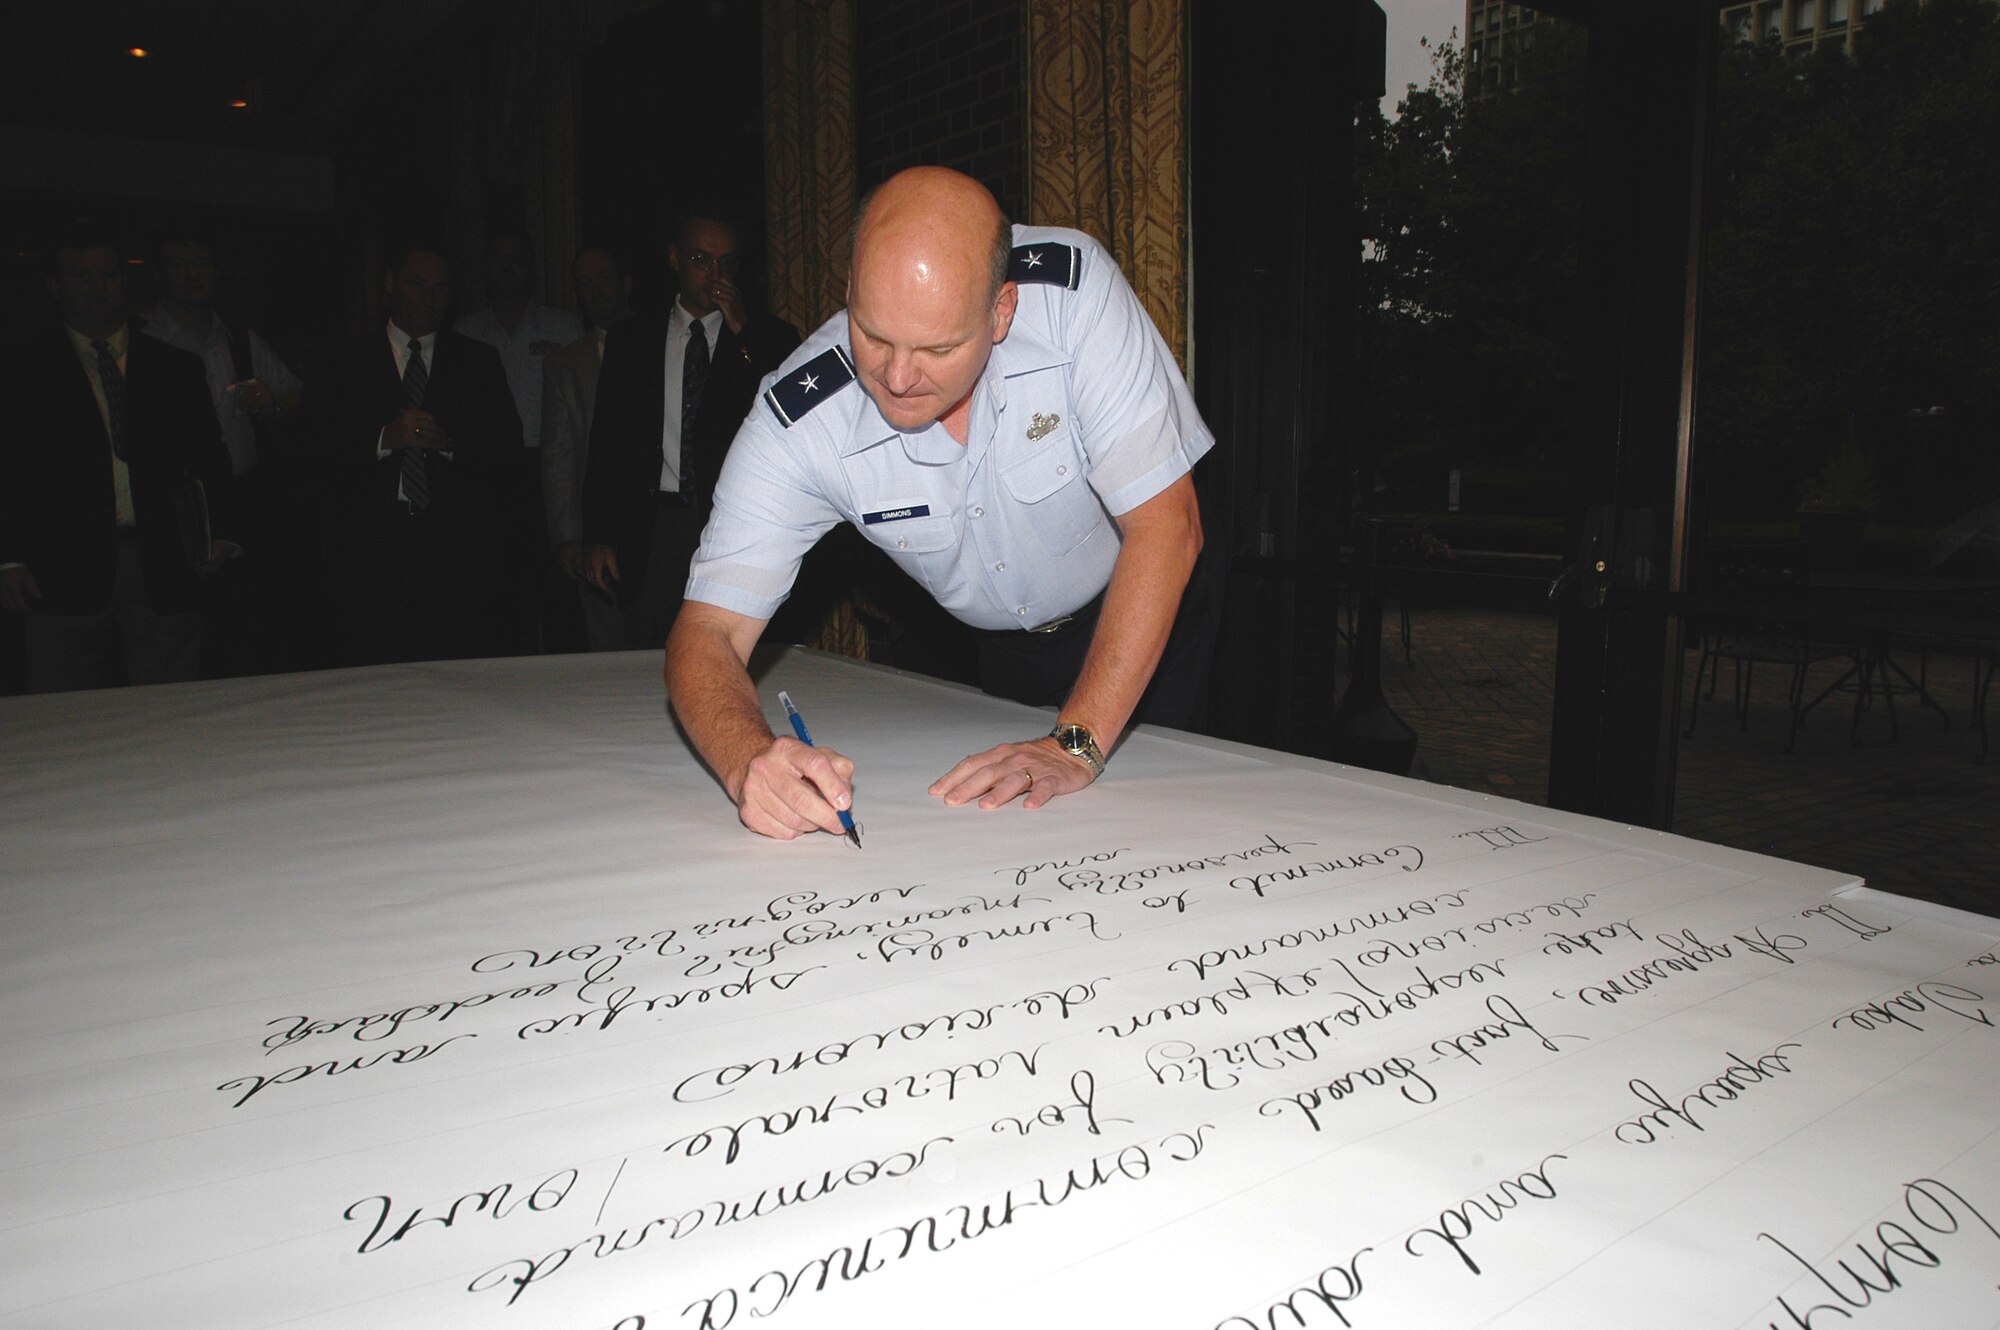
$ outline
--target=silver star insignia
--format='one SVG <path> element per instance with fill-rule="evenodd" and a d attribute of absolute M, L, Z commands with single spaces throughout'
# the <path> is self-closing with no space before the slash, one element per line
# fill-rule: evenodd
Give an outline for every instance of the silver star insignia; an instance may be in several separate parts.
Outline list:
<path fill-rule="evenodd" d="M 1024 259 L 1024 266 L 1030 268 L 1039 266 L 1042 260 L 1042 256 L 1038 252 L 1030 251 Z"/>
<path fill-rule="evenodd" d="M 816 390 L 817 384 L 817 377 L 809 374 L 799 380 L 799 384 L 805 392 L 811 392 Z"/>

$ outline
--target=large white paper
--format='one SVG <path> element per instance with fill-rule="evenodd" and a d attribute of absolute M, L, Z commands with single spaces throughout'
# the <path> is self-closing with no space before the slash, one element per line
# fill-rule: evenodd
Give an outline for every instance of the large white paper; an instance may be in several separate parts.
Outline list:
<path fill-rule="evenodd" d="M 1176 736 L 1136 734 L 1097 786 L 1038 811 L 943 809 L 924 788 L 963 754 L 1046 727 L 1046 716 L 930 682 L 793 653 L 761 685 L 791 690 L 821 742 L 857 759 L 862 852 L 823 835 L 784 845 L 750 836 L 673 733 L 651 655 L 437 665 L 10 702 L 1 707 L 0 1076 L 0 1325 L 597 1327 L 810 1326 L 1926 1327 L 2000 1324 L 1995 931 L 1977 919 L 1920 913 L 1826 872 L 1489 799 Z"/>

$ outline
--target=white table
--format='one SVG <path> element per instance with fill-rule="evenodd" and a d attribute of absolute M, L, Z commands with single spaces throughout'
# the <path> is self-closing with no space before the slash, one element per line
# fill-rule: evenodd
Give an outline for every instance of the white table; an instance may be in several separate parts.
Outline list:
<path fill-rule="evenodd" d="M 1840 875 L 1465 793 L 1167 733 L 1131 737 L 1100 784 L 1034 813 L 943 809 L 923 789 L 962 754 L 1046 727 L 1046 715 L 932 682 L 795 652 L 761 682 L 792 691 L 820 741 L 857 759 L 863 851 L 823 835 L 784 845 L 750 836 L 673 731 L 650 653 L 405 667 L 0 702 L 0 1325 L 261 1327 L 1076 1326 L 1638 1327 L 1839 1325 L 1929 1327 L 2000 1323 L 2000 1042 L 1993 925 L 1870 893 Z"/>

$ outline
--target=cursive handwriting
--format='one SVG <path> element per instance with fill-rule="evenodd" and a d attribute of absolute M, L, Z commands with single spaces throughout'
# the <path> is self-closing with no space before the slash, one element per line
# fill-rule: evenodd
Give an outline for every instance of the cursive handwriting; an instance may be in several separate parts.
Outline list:
<path fill-rule="evenodd" d="M 1341 1305 L 1357 1299 L 1365 1289 L 1360 1270 L 1362 1256 L 1373 1251 L 1373 1247 L 1362 1247 L 1345 1261 L 1328 1265 L 1316 1273 L 1309 1282 L 1293 1289 L 1284 1299 L 1266 1306 L 1257 1319 L 1242 1315 L 1232 1316 L 1216 1324 L 1214 1330 L 1239 1326 L 1246 1330 L 1296 1330 L 1306 1324 L 1306 1311 L 1315 1306 L 1331 1314 L 1344 1327 L 1352 1325 Z"/>
<path fill-rule="evenodd" d="M 1112 862 L 1121 854 L 1128 853 L 1131 847 L 1122 847 L 1114 849 L 1084 853 L 1067 859 L 1034 863 L 1011 869 L 993 870 L 997 873 L 1012 873 L 1016 886 L 1025 886 L 1032 875 L 1048 871 L 1058 871 L 1096 863 Z"/>
<path fill-rule="evenodd" d="M 1263 842 L 1244 849 L 1189 860 L 1159 863 L 1142 868 L 1112 872 L 1088 868 L 1073 868 L 1060 874 L 1056 881 L 1067 891 L 1089 891 L 1101 895 L 1111 895 L 1145 888 L 1163 875 L 1169 876 L 1222 867 L 1271 855 L 1289 855 L 1300 846 L 1311 846 L 1316 843 L 1304 841 L 1285 843 L 1266 832 Z"/>
<path fill-rule="evenodd" d="M 1653 1109 L 1621 1123 L 1614 1131 L 1614 1138 L 1625 1144 L 1650 1145 L 1681 1124 L 1703 1132 L 1707 1130 L 1693 1110 L 1694 1103 L 1709 1108 L 1741 1099 L 1747 1090 L 1792 1072 L 1790 1061 L 1802 1045 L 1794 1042 L 1781 1043 L 1751 1063 L 1735 1052 L 1728 1052 L 1730 1062 L 1721 1073 L 1672 1102 L 1645 1080 L 1635 1078 L 1627 1082 L 1632 1093 Z"/>
<path fill-rule="evenodd" d="M 1416 1104 L 1429 1104 L 1437 1101 L 1438 1093 L 1433 1083 L 1417 1070 L 1414 1061 L 1400 1056 L 1392 1056 L 1377 1064 L 1356 1068 L 1322 1083 L 1267 1100 L 1259 1107 L 1260 1116 L 1276 1118 L 1294 1107 L 1301 1113 L 1314 1133 L 1322 1129 L 1320 1110 L 1343 1102 L 1365 1088 L 1383 1088 L 1395 1082 L 1403 1099 Z"/>
<path fill-rule="evenodd" d="M 1523 845 L 1548 841 L 1548 836 L 1529 836 L 1510 826 L 1498 826 L 1455 834 L 1456 839 L 1476 838 L 1494 850 L 1506 850 Z"/>
<path fill-rule="evenodd" d="M 1072 1101 L 1066 1104 L 1054 1103 L 1042 1105 L 1030 1117 L 1022 1118 L 1009 1116 L 1000 1118 L 990 1124 L 990 1131 L 1003 1134 L 1010 1131 L 1025 1137 L 1037 1126 L 1059 1127 L 1068 1123 L 1076 1112 L 1082 1112 L 1088 1135 L 1102 1135 L 1096 1103 L 1095 1075 L 1087 1069 L 1073 1073 L 1070 1080 Z M 1132 1118 L 1106 1118 L 1101 1121 L 1130 1125 Z"/>
<path fill-rule="evenodd" d="M 1299 864 L 1289 868 L 1229 879 L 1230 889 L 1251 891 L 1260 898 L 1264 896 L 1266 887 L 1282 882 L 1300 881 L 1311 877 L 1362 868 L 1385 866 L 1391 861 L 1407 858 L 1411 861 L 1397 864 L 1404 872 L 1417 872 L 1423 867 L 1424 857 L 1421 849 L 1412 845 L 1397 845 L 1375 852 L 1362 853 L 1323 861 Z"/>
<path fill-rule="evenodd" d="M 1801 918 L 1822 918 L 1834 923 L 1866 942 L 1894 930 L 1889 924 L 1874 925 L 1864 922 L 1839 905 L 1828 903 L 1800 911 Z"/>
<path fill-rule="evenodd" d="M 939 935 L 927 929 L 903 930 L 878 940 L 876 950 L 882 960 L 889 963 L 906 956 L 918 956 L 937 961 L 953 950 L 966 950 L 978 944 L 1050 933 L 1060 924 L 1071 923 L 1088 932 L 1097 941 L 1115 940 L 1118 935 L 1101 933 L 1095 915 L 1088 910 L 1068 913 L 997 928 L 967 930 L 963 933 Z"/>
<path fill-rule="evenodd" d="M 510 1288 L 506 1303 L 511 1306 L 531 1287 L 553 1276 L 580 1253 L 598 1260 L 635 1250 L 656 1235 L 671 1243 L 703 1230 L 749 1221 L 818 1201 L 837 1191 L 859 1188 L 881 1178 L 901 1178 L 926 1164 L 931 1148 L 952 1142 L 952 1137 L 933 1137 L 914 1150 L 899 1151 L 882 1159 L 866 1158 L 838 1170 L 828 1169 L 817 1176 L 759 1190 L 751 1196 L 712 1201 L 678 1214 L 658 1216 L 637 1227 L 624 1227 L 615 1234 L 600 1232 L 537 1257 L 516 1258 L 482 1272 L 468 1286 L 467 1292 L 477 1293 Z"/>
<path fill-rule="evenodd" d="M 1263 994 L 1281 997 L 1297 997 L 1315 988 L 1320 967 L 1312 967 L 1298 974 L 1274 976 L 1261 971 L 1250 971 L 1237 977 L 1232 983 L 1216 990 L 1123 1017 L 1112 1023 L 1098 1027 L 1100 1033 L 1108 1033 L 1117 1038 L 1128 1037 L 1158 1021 L 1162 1023 L 1203 1014 L 1227 1014 L 1231 1004 L 1248 1002 Z"/>
<path fill-rule="evenodd" d="M 1010 1050 L 994 1057 L 897 1077 L 888 1084 L 833 1094 L 822 1101 L 750 1116 L 733 1123 L 720 1124 L 669 1142 L 662 1151 L 694 1159 L 721 1143 L 724 1165 L 733 1164 L 739 1157 L 746 1137 L 778 1137 L 802 1127 L 825 1125 L 840 1116 L 880 1110 L 893 1103 L 926 1098 L 941 1090 L 943 1099 L 955 1101 L 962 1086 L 998 1078 L 1015 1066 L 1031 1076 L 1037 1075 L 1041 1045 L 1030 1051 Z"/>
<path fill-rule="evenodd" d="M 1705 966 L 1731 957 L 1729 943 L 1703 943 L 1689 927 L 1678 934 L 1659 934 L 1655 940 L 1670 950 L 1674 955 L 1659 957 L 1598 983 L 1581 986 L 1574 995 L 1586 1005 L 1614 1005 L 1622 998 L 1634 997 L 1675 975 L 1698 972 Z M 1558 999 L 1571 995 L 1556 991 Z"/>
<path fill-rule="evenodd" d="M 1772 1244 L 1836 1299 L 1800 1311 L 1783 1295 L 1776 1299 L 1788 1319 L 1783 1326 L 1776 1320 L 1766 1322 L 1768 1330 L 1812 1330 L 1815 1316 L 1825 1311 L 1847 1321 L 1858 1310 L 1872 1306 L 1878 1295 L 1888 1295 L 1902 1289 L 1907 1274 L 1941 1267 L 1944 1256 L 1899 1220 L 1884 1220 L 1874 1225 L 1872 1246 L 1865 1238 L 1852 1244 L 1862 1269 L 1851 1266 L 1845 1258 L 1832 1261 L 1838 1277 L 1768 1232 L 1759 1232 L 1758 1239 Z M 1919 1178 L 1904 1185 L 1903 1208 L 1911 1223 L 1935 1236 L 1956 1236 L 1970 1218 L 1998 1239 L 2000 1232 L 1984 1214 L 1953 1187 L 1934 1178 Z M 1898 1262 L 1906 1268 L 1899 1274 Z"/>
<path fill-rule="evenodd" d="M 1933 981 L 1927 981 L 1885 999 L 1880 999 L 1852 1009 L 1831 1021 L 1832 1029 L 1844 1025 L 1865 1032 L 1898 1024 L 1921 1033 L 1924 1027 L 1910 1020 L 1909 1016 L 1923 1013 L 1933 1008 L 1981 1025 L 1992 1026 L 1994 1022 L 1981 1006 L 1971 1005 L 1984 1002 L 1983 995 L 1965 988 Z"/>
<path fill-rule="evenodd" d="M 1068 1021 L 1074 1009 L 1096 999 L 1095 985 L 1105 981 L 1103 976 L 1085 983 L 1070 984 L 1061 990 L 1044 990 L 1020 999 L 913 1020 L 882 1030 L 872 1031 L 791 1054 L 708 1068 L 689 1075 L 677 1084 L 672 1096 L 678 1102 L 704 1102 L 731 1093 L 736 1085 L 753 1075 L 781 1076 L 811 1066 L 837 1066 L 860 1053 L 913 1043 L 939 1033 L 949 1037 L 961 1032 L 979 1032 L 991 1027 L 1000 1013 L 1017 1008 L 1034 1017 L 1047 1010 Z M 714 1093 L 694 1093 L 696 1089 Z"/>
<path fill-rule="evenodd" d="M 871 1234 L 857 1243 L 843 1243 L 794 1267 L 776 1267 L 762 1273 L 740 1288 L 731 1285 L 687 1305 L 681 1312 L 702 1330 L 724 1330 L 745 1313 L 755 1320 L 773 1316 L 793 1297 L 861 1279 L 910 1257 L 946 1252 L 962 1241 L 974 1241 L 1014 1224 L 1029 1209 L 1054 1209 L 1095 1190 L 1122 1181 L 1142 1184 L 1166 1163 L 1188 1163 L 1203 1153 L 1208 1123 L 1189 1131 L 1173 1133 L 1151 1144 L 1131 1144 L 1064 1170 L 1059 1176 L 1044 1176 L 1008 1188 L 996 1198 L 973 1205 L 959 1204 Z"/>
<path fill-rule="evenodd" d="M 1488 1013 L 1495 1018 L 1458 1034 L 1445 1036 L 1431 1042 L 1430 1049 L 1439 1058 L 1449 1055 L 1483 1065 L 1479 1052 L 1494 1043 L 1511 1038 L 1517 1031 L 1533 1035 L 1547 1052 L 1560 1052 L 1553 1038 L 1584 1039 L 1582 1035 L 1546 1035 L 1524 1016 L 1510 999 L 1502 994 L 1488 996 L 1485 1003 Z"/>
<path fill-rule="evenodd" d="M 1198 978 L 1206 978 L 1209 971 L 1231 963 L 1262 956 L 1273 949 L 1285 950 L 1307 945 L 1326 942 L 1407 922 L 1413 917 L 1429 917 L 1437 914 L 1439 905 L 1449 908 L 1462 908 L 1464 891 L 1455 891 L 1412 900 L 1393 908 L 1316 926 L 1311 926 L 1174 960 L 1165 967 L 1171 972 L 1186 967 Z"/>
<path fill-rule="evenodd" d="M 1435 1237 L 1452 1250 L 1475 1277 L 1483 1272 L 1465 1245 L 1475 1226 L 1475 1219 L 1490 1225 L 1505 1221 L 1525 1199 L 1548 1200 L 1556 1198 L 1557 1190 L 1547 1174 L 1550 1161 L 1568 1158 L 1561 1154 L 1552 1154 L 1543 1158 L 1538 1166 L 1509 1179 L 1504 1179 L 1481 1195 L 1440 1212 L 1436 1227 L 1419 1227 L 1405 1242 L 1405 1250 L 1412 1256 L 1423 1256 L 1417 1249 L 1420 1238 Z"/>
<path fill-rule="evenodd" d="M 458 1040 L 476 1038 L 476 1034 L 466 1033 L 452 1036 L 433 1043 L 382 1051 L 346 1059 L 296 1066 L 268 1076 L 256 1075 L 241 1077 L 216 1087 L 218 1091 L 227 1092 L 241 1089 L 243 1093 L 230 1107 L 240 1107 L 266 1088 L 297 1083 L 315 1075 L 333 1076 L 385 1064 L 405 1064 L 417 1062 L 433 1055 Z"/>
<path fill-rule="evenodd" d="M 371 1229 L 356 1248 L 364 1256 L 401 1241 L 428 1224 L 448 1229 L 461 1217 L 461 1209 L 471 1203 L 466 1216 L 483 1213 L 495 1220 L 504 1220 L 524 1206 L 533 1213 L 553 1210 L 566 1199 L 579 1176 L 577 1168 L 565 1168 L 544 1178 L 523 1195 L 516 1197 L 513 1183 L 504 1183 L 457 1197 L 439 1213 L 426 1214 L 423 1206 L 414 1207 L 386 1237 L 382 1236 L 394 1211 L 394 1200 L 383 1193 L 352 1202 L 342 1213 L 343 1220 L 355 1221 L 372 1206 L 376 1212 Z"/>

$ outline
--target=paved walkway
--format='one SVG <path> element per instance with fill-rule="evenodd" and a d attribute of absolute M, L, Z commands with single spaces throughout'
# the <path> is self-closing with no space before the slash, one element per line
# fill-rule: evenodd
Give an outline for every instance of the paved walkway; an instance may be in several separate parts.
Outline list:
<path fill-rule="evenodd" d="M 1782 752 L 1787 726 L 1784 672 L 1765 666 L 1757 676 L 1747 730 L 1738 731 L 1731 712 L 1727 663 L 1715 699 L 1701 701 L 1696 733 L 1680 740 L 1675 833 L 1857 874 L 1879 888 L 2000 916 L 2000 735 L 1987 762 L 1977 762 L 1978 738 L 1969 726 L 1972 664 L 1965 658 L 1937 657 L 1930 662 L 1929 689 L 1952 717 L 1948 733 L 1935 713 L 1897 699 L 1900 738 L 1894 741 L 1881 703 L 1863 717 L 1858 744 L 1849 740 L 1852 697 L 1836 693 L 1812 713 L 1792 755 Z M 1420 735 L 1413 775 L 1440 783 L 1545 804 L 1556 627 L 1554 617 L 1474 609 L 1414 609 L 1412 662 L 1404 663 L 1392 615 L 1385 625 L 1384 688 L 1391 704 Z M 1809 678 L 1807 697 L 1838 676 L 1840 665 L 1817 665 Z M 1691 676 L 1697 656 L 1690 651 L 1684 668 Z"/>

